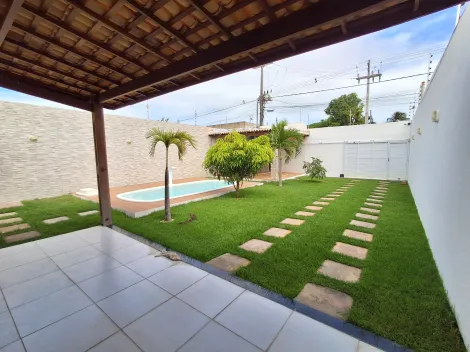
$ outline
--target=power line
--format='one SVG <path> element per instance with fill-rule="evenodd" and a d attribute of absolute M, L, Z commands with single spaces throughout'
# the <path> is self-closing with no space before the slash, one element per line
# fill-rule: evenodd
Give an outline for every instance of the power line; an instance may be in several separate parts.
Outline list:
<path fill-rule="evenodd" d="M 355 85 L 346 86 L 319 90 L 315 91 L 303 92 L 274 96 L 271 98 L 277 98 L 282 97 L 293 96 L 309 94 L 317 93 L 321 92 L 337 90 L 349 88 L 354 88 L 360 86 L 364 86 L 368 84 L 357 84 Z M 422 73 L 418 74 L 395 78 L 386 80 L 384 80 L 377 82 L 372 82 L 369 84 L 375 84 L 388 82 L 403 79 L 415 77 L 423 75 L 427 75 L 429 73 L 425 72 L 427 73 Z"/>
<path fill-rule="evenodd" d="M 232 106 L 213 111 L 203 114 L 198 114 L 197 117 L 199 118 L 207 116 L 215 113 L 224 111 L 228 110 L 241 106 L 251 103 L 256 101 L 258 99 L 255 99 L 253 100 Z M 194 119 L 194 116 L 186 118 L 178 120 L 181 122 Z"/>

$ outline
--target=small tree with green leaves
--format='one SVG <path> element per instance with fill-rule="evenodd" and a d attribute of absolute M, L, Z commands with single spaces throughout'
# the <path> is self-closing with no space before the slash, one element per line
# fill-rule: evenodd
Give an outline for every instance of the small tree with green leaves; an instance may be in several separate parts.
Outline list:
<path fill-rule="evenodd" d="M 312 161 L 310 162 L 305 162 L 304 160 L 303 169 L 304 169 L 306 174 L 313 180 L 314 179 L 322 179 L 326 177 L 326 169 L 322 166 L 322 162 L 319 158 L 311 157 Z"/>
<path fill-rule="evenodd" d="M 179 160 L 181 161 L 189 146 L 196 148 L 196 141 L 194 137 L 188 133 L 183 131 L 167 131 L 157 128 L 153 128 L 147 133 L 146 138 L 150 140 L 150 150 L 149 152 L 150 156 L 154 157 L 157 144 L 161 142 L 165 145 L 166 151 L 165 183 L 165 217 L 164 221 L 171 221 L 170 201 L 169 190 L 169 171 L 168 166 L 169 146 L 174 145 L 177 147 Z"/>
<path fill-rule="evenodd" d="M 285 157 L 284 159 L 286 163 L 290 161 L 290 159 L 295 157 L 301 152 L 301 148 L 303 143 L 304 137 L 300 132 L 294 129 L 286 128 L 288 124 L 287 120 L 282 120 L 272 126 L 271 132 L 269 136 L 270 142 L 273 149 L 277 149 L 278 155 L 278 168 L 279 186 L 282 186 L 282 153 L 284 153 Z"/>
<path fill-rule="evenodd" d="M 232 132 L 224 138 L 218 139 L 215 145 L 209 148 L 202 166 L 213 175 L 219 179 L 223 179 L 234 186 L 236 193 L 236 198 L 239 198 L 239 189 L 244 180 L 252 179 L 267 164 L 273 160 L 274 155 L 267 136 L 261 136 L 252 140 L 247 140 L 245 136 L 236 132 Z"/>

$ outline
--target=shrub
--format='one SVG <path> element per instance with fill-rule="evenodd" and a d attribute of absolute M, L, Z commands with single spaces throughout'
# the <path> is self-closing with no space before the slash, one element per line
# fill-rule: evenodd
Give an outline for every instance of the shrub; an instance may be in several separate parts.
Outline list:
<path fill-rule="evenodd" d="M 306 174 L 312 179 L 322 179 L 326 177 L 326 169 L 322 166 L 322 162 L 319 158 L 311 157 L 312 161 L 310 162 L 304 162 L 303 169 L 304 169 Z"/>

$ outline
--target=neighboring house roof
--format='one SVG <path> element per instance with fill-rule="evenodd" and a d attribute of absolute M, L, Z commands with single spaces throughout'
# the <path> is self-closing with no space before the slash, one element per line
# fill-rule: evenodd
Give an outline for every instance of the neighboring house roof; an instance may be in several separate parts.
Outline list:
<path fill-rule="evenodd" d="M 259 135 L 266 134 L 272 131 L 270 127 L 261 127 L 259 128 L 238 129 L 228 130 L 216 130 L 209 133 L 209 136 L 217 136 L 226 135 L 230 133 L 231 132 L 235 131 L 241 134 L 261 134 Z M 303 130 L 305 131 L 298 131 L 305 136 L 309 136 L 309 131 Z"/>

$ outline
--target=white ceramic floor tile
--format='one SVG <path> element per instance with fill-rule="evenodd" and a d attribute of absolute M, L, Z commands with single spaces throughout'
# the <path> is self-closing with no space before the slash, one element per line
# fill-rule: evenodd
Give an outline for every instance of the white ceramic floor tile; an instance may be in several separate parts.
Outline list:
<path fill-rule="evenodd" d="M 121 266 L 121 264 L 110 257 L 104 254 L 103 254 L 95 258 L 72 266 L 64 268 L 63 271 L 76 283 L 78 283 L 103 273 Z"/>
<path fill-rule="evenodd" d="M 19 339 L 19 337 L 10 314 L 7 310 L 6 312 L 0 314 L 0 348 L 8 345 Z"/>
<path fill-rule="evenodd" d="M 0 348 L 0 352 L 26 352 L 20 339 L 17 341 L 12 343 L 2 348 Z"/>
<path fill-rule="evenodd" d="M 175 264 L 176 263 L 164 257 L 155 257 L 154 255 L 150 255 L 139 259 L 130 263 L 126 264 L 127 267 L 144 277 L 149 277 Z"/>
<path fill-rule="evenodd" d="M 224 326 L 255 345 L 262 349 L 267 349 L 291 314 L 291 310 L 285 307 L 249 291 L 246 291 L 217 316 L 215 320 Z"/>
<path fill-rule="evenodd" d="M 96 248 L 108 254 L 118 250 L 132 246 L 138 242 L 124 235 L 118 233 L 114 233 L 110 235 L 102 235 L 100 242 L 93 244 Z"/>
<path fill-rule="evenodd" d="M 52 273 L 27 281 L 11 286 L 3 290 L 5 298 L 10 308 L 11 309 L 55 292 L 74 284 L 65 274 L 60 271 L 57 271 Z"/>
<path fill-rule="evenodd" d="M 96 226 L 94 227 L 85 229 L 74 232 L 72 233 L 76 236 L 81 238 L 89 243 L 98 243 L 105 239 L 105 238 L 109 238 L 119 233 L 107 227 L 103 226 Z"/>
<path fill-rule="evenodd" d="M 8 310 L 8 308 L 5 300 L 3 295 L 1 291 L 0 292 L 0 313 L 2 313 Z"/>
<path fill-rule="evenodd" d="M 381 352 L 382 350 L 365 343 L 361 341 L 362 342 L 359 342 L 358 348 L 357 352 Z"/>
<path fill-rule="evenodd" d="M 102 254 L 102 252 L 91 245 L 86 246 L 66 253 L 61 254 L 51 257 L 51 258 L 60 268 L 64 268 L 82 262 L 92 259 Z"/>
<path fill-rule="evenodd" d="M 170 294 L 148 281 L 144 280 L 99 302 L 98 305 L 116 324 L 122 328 L 147 313 L 172 297 Z"/>
<path fill-rule="evenodd" d="M 32 247 L 27 247 L 23 250 L 18 252 L 7 252 L 6 256 L 3 251 L 6 249 L 0 250 L 0 272 L 9 269 L 30 263 L 37 261 L 41 259 L 47 258 L 47 254 L 43 250 L 37 246 L 30 246 Z"/>
<path fill-rule="evenodd" d="M 180 299 L 206 315 L 213 318 L 219 313 L 244 291 L 244 289 L 227 281 L 212 275 L 208 275 L 176 296 Z"/>
<path fill-rule="evenodd" d="M 38 241 L 37 243 L 40 248 L 49 256 L 53 256 L 68 252 L 74 251 L 75 250 L 89 245 L 87 242 L 77 237 L 68 235 L 62 235 L 68 238 L 60 242 L 52 241 L 48 242 L 44 242 Z"/>
<path fill-rule="evenodd" d="M 203 327 L 209 320 L 208 318 L 180 300 L 173 298 L 163 304 L 125 328 L 124 332 L 145 352 L 157 351 L 162 352 L 174 352 L 179 348 Z"/>
<path fill-rule="evenodd" d="M 78 284 L 81 289 L 94 301 L 97 302 L 122 290 L 144 279 L 126 267 L 118 267 L 118 268 L 111 270 L 82 282 Z"/>
<path fill-rule="evenodd" d="M 214 321 L 211 321 L 177 352 L 261 352 L 261 350 Z"/>
<path fill-rule="evenodd" d="M 208 275 L 208 273 L 193 266 L 183 263 L 178 263 L 148 278 L 151 281 L 172 294 L 175 295 L 179 293 L 191 285 Z"/>
<path fill-rule="evenodd" d="M 93 305 L 70 316 L 44 328 L 24 338 L 23 341 L 28 352 L 83 352 L 96 345 L 119 330 L 118 328 L 97 306 Z"/>
<path fill-rule="evenodd" d="M 113 335 L 90 350 L 88 352 L 141 352 L 141 350 L 123 333 L 120 331 Z"/>
<path fill-rule="evenodd" d="M 58 266 L 49 258 L 45 258 L 32 263 L 27 264 L 3 271 L 0 272 L 0 286 L 3 290 L 8 287 L 43 275 L 59 270 Z"/>
<path fill-rule="evenodd" d="M 40 329 L 80 310 L 94 303 L 75 285 L 74 285 L 44 297 L 11 310 L 12 315 L 21 337 L 28 335 Z"/>
<path fill-rule="evenodd" d="M 113 258 L 123 264 L 127 264 L 128 263 L 149 255 L 158 253 L 158 251 L 142 243 L 138 242 L 130 246 L 110 253 L 108 254 Z"/>
<path fill-rule="evenodd" d="M 359 342 L 358 340 L 337 330 L 299 313 L 294 312 L 282 329 L 270 348 L 268 352 L 283 352 L 287 351 L 306 352 L 320 352 L 329 351 L 356 352 Z"/>

